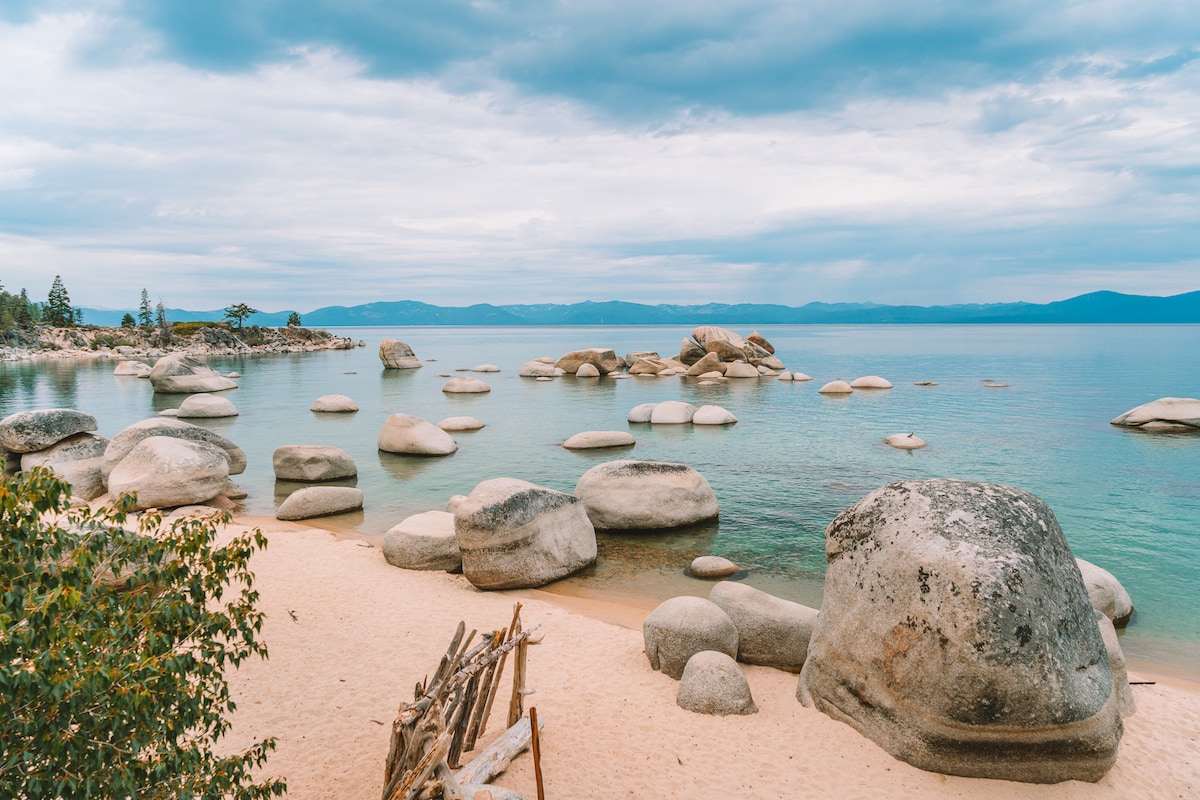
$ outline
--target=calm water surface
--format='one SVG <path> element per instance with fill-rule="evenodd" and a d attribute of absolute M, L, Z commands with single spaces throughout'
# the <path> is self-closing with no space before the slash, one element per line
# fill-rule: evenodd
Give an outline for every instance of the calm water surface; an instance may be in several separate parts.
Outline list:
<path fill-rule="evenodd" d="M 368 346 L 349 351 L 210 359 L 212 367 L 242 372 L 239 388 L 225 394 L 242 412 L 236 419 L 197 421 L 237 442 L 247 453 L 250 468 L 236 479 L 249 491 L 246 512 L 270 515 L 294 485 L 274 482 L 270 454 L 284 444 L 335 444 L 355 457 L 366 511 L 324 521 L 375 538 L 410 514 L 443 507 L 449 495 L 468 493 L 481 480 L 508 475 L 571 493 L 580 474 L 601 461 L 628 458 L 677 461 L 698 469 L 713 486 L 721 505 L 720 523 L 669 535 L 601 536 L 598 565 L 559 589 L 566 591 L 606 591 L 657 599 L 681 593 L 705 595 L 711 584 L 686 578 L 682 569 L 698 553 L 721 554 L 748 568 L 748 582 L 784 596 L 818 606 L 824 569 L 823 530 L 837 513 L 880 485 L 896 480 L 946 477 L 1006 483 L 1034 492 L 1052 507 L 1076 555 L 1115 572 L 1132 595 L 1138 612 L 1122 638 L 1128 656 L 1197 677 L 1200 667 L 1200 435 L 1147 434 L 1115 428 L 1108 420 L 1136 405 L 1164 396 L 1200 397 L 1200 326 L 767 326 L 760 328 L 788 367 L 815 376 L 811 383 L 745 380 L 704 387 L 676 378 L 522 380 L 516 372 L 525 360 L 595 346 L 675 354 L 690 328 L 667 326 L 536 328 L 335 328 Z M 182 396 L 154 396 L 147 381 L 112 376 L 113 361 L 0 364 L 0 415 L 33 408 L 74 407 L 96 416 L 104 436 L 182 401 Z M 488 425 L 478 432 L 457 433 L 460 450 L 449 458 L 421 459 L 377 452 L 376 437 L 385 417 L 400 411 L 436 422 L 448 416 L 473 415 Z M 630 425 L 625 417 L 636 404 L 673 399 L 723 405 L 741 420 L 726 428 Z M 581 453 L 562 450 L 561 440 L 584 430 L 630 430 L 638 439 L 633 449 Z M 486 395 L 443 395 L 444 374 L 485 363 L 498 365 L 501 373 L 477 375 L 493 387 Z M 879 374 L 894 382 L 894 390 L 833 398 L 816 393 L 824 381 Z M 420 370 L 382 371 L 376 352 L 382 338 L 404 339 L 427 364 Z M 334 393 L 350 395 L 362 409 L 352 416 L 309 412 L 314 397 Z M 888 434 L 912 431 L 930 443 L 924 450 L 903 453 L 881 443 Z"/>

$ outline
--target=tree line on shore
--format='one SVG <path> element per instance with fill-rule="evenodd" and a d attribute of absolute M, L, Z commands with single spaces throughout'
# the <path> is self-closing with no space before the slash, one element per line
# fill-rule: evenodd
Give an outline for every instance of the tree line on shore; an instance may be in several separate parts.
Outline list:
<path fill-rule="evenodd" d="M 84 324 L 84 315 L 81 308 L 74 307 L 60 275 L 56 274 L 44 303 L 31 301 L 24 287 L 16 294 L 9 293 L 0 282 L 0 331 L 25 330 L 30 331 L 41 325 L 58 328 L 78 327 Z M 122 328 L 138 328 L 148 335 L 158 329 L 160 338 L 168 338 L 171 327 L 161 300 L 152 308 L 147 289 L 142 288 L 137 314 L 125 313 L 120 324 Z M 224 319 L 236 330 L 241 330 L 245 322 L 260 311 L 245 303 L 236 303 L 224 309 Z M 293 311 L 288 317 L 287 327 L 302 326 L 300 315 Z"/>

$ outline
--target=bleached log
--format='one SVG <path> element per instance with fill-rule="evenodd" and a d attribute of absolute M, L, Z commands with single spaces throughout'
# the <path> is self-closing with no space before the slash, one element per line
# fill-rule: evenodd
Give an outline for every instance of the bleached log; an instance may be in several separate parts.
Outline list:
<path fill-rule="evenodd" d="M 523 717 L 483 750 L 471 761 L 456 773 L 456 777 L 460 784 L 484 784 L 507 769 L 513 758 L 531 746 L 532 738 L 532 728 L 528 717 Z M 538 721 L 539 732 L 544 728 L 545 720 L 542 716 Z"/>

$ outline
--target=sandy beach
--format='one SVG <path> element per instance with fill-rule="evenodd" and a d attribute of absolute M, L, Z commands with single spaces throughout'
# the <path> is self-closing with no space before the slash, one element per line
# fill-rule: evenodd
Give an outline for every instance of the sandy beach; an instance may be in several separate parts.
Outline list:
<path fill-rule="evenodd" d="M 242 517 L 229 534 L 257 525 L 269 536 L 269 548 L 255 556 L 252 566 L 266 619 L 262 637 L 271 651 L 269 660 L 246 663 L 229 677 L 238 708 L 227 746 L 238 749 L 263 736 L 278 738 L 266 772 L 287 778 L 290 799 L 378 797 L 391 724 L 402 701 L 411 699 L 414 684 L 433 671 L 460 619 L 481 632 L 505 625 L 518 601 L 526 627 L 541 625 L 545 641 L 530 649 L 528 685 L 537 692 L 528 698 L 546 724 L 540 741 L 546 797 L 771 798 L 814 796 L 848 798 L 1186 798 L 1200 795 L 1200 684 L 1135 673 L 1130 679 L 1157 681 L 1132 687 L 1139 711 L 1127 720 L 1116 766 L 1099 782 L 1038 785 L 953 777 L 922 771 L 898 761 L 848 727 L 795 701 L 796 675 L 761 667 L 744 667 L 760 713 L 744 717 L 711 717 L 688 712 L 675 705 L 676 681 L 651 669 L 643 652 L 639 610 L 536 591 L 480 592 L 459 575 L 402 570 L 388 565 L 372 544 L 273 519 Z M 532 757 L 527 752 L 494 782 L 536 798 Z M 504 711 L 498 701 L 481 747 L 503 731 Z"/>

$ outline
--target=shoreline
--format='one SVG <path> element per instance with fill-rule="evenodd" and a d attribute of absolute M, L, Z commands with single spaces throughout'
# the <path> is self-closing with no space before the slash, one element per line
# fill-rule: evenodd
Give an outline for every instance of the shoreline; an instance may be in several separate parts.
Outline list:
<path fill-rule="evenodd" d="M 533 704 L 544 721 L 540 759 L 548 797 L 768 798 L 834 795 L 898 800 L 917 796 L 939 800 L 975 796 L 1012 800 L 1076 800 L 1192 796 L 1200 785 L 1200 763 L 1194 743 L 1200 736 L 1200 693 L 1165 683 L 1133 687 L 1139 711 L 1127 720 L 1116 764 L 1100 781 L 1041 785 L 950 776 L 923 771 L 895 759 L 853 729 L 795 700 L 796 675 L 753 665 L 743 669 L 760 712 L 745 717 L 714 717 L 688 712 L 675 705 L 676 681 L 649 668 L 640 632 L 597 617 L 614 610 L 589 599 L 560 601 L 544 590 L 481 592 L 457 574 L 406 571 L 386 564 L 376 546 L 318 528 L 257 517 L 241 517 L 221 534 L 226 537 L 257 526 L 269 537 L 269 547 L 255 555 L 251 565 L 266 621 L 260 637 L 270 651 L 269 660 L 250 660 L 228 675 L 237 708 L 223 746 L 233 752 L 269 735 L 279 741 L 263 773 L 287 778 L 291 800 L 377 795 L 392 721 L 416 681 L 433 672 L 458 621 L 482 631 L 508 623 L 514 602 L 521 602 L 525 627 L 541 626 L 544 641 L 529 651 L 527 708 Z M 524 753 L 493 783 L 536 797 L 531 755 Z M 479 744 L 484 747 L 505 728 L 504 711 L 497 707 Z M 506 698 L 510 668 L 501 684 Z"/>
<path fill-rule="evenodd" d="M 607 589 L 602 586 L 585 586 L 566 578 L 538 588 L 511 590 L 505 592 L 545 602 L 567 611 L 601 622 L 641 632 L 643 619 L 663 601 L 651 595 L 616 588 Z M 1169 664 L 1125 654 L 1131 679 L 1166 684 L 1200 695 L 1200 669 L 1190 672 Z M 317 519 L 285 523 L 291 526 L 328 533 L 336 540 L 363 543 L 378 551 L 381 539 L 357 530 L 322 526 Z M 710 588 L 722 579 L 703 580 L 690 577 L 679 583 L 684 593 L 706 598 Z M 282 523 L 273 517 L 235 514 L 232 525 L 261 527 L 265 531 Z M 819 597 L 812 607 L 820 609 Z M 1123 636 L 1122 629 L 1118 629 L 1118 636 Z M 687 587 L 698 591 L 686 591 Z"/>

